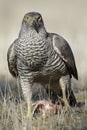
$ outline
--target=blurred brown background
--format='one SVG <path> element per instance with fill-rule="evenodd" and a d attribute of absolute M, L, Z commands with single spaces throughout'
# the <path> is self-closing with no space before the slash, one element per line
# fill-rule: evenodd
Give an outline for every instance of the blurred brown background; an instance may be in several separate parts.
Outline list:
<path fill-rule="evenodd" d="M 8 71 L 7 62 L 6 57 L 7 59 L 7 52 L 8 48 L 13 41 L 17 38 L 20 28 L 22 20 L 23 17 L 25 13 L 32 11 L 36 11 L 41 13 L 43 17 L 46 29 L 50 32 L 54 32 L 59 34 L 63 36 L 69 43 L 73 51 L 75 57 L 76 63 L 78 69 L 79 75 L 79 81 L 84 84 L 86 80 L 87 66 L 87 0 L 42 0 L 0 0 L 0 75 L 6 75 L 6 77 L 11 77 Z"/>

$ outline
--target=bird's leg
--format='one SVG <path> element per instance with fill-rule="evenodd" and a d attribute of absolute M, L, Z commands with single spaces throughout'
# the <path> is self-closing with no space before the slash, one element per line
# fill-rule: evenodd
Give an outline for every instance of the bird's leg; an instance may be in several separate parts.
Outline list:
<path fill-rule="evenodd" d="M 63 100 L 65 105 L 65 107 L 64 107 L 65 112 L 68 111 L 70 109 L 70 105 L 69 105 L 68 98 L 69 98 L 69 90 L 71 86 L 71 83 L 70 84 L 71 80 L 68 74 L 67 76 L 63 76 L 63 77 L 62 76 L 59 82 L 60 82 L 60 85 L 62 90 Z M 66 92 L 68 92 L 66 93 Z M 67 94 L 67 95 L 66 95 Z"/>
<path fill-rule="evenodd" d="M 27 111 L 28 109 L 27 116 L 28 118 L 32 118 L 32 114 L 31 105 L 31 101 L 28 101 L 27 104 Z"/>
<path fill-rule="evenodd" d="M 30 120 L 32 118 L 31 105 L 31 99 L 32 93 L 31 88 L 32 84 L 28 82 L 30 81 L 25 77 L 20 77 L 20 81 L 22 89 L 24 96 L 25 99 L 27 103 L 27 116 Z"/>
<path fill-rule="evenodd" d="M 66 88 L 62 88 L 63 99 L 65 106 L 64 108 L 65 112 L 70 108 L 68 101 L 66 97 Z"/>

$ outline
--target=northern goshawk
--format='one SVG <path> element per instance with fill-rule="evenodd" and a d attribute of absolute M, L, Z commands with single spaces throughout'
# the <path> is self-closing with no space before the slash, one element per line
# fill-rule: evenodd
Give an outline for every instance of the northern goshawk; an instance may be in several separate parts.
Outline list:
<path fill-rule="evenodd" d="M 54 82 L 52 84 L 58 83 L 60 86 L 62 90 L 62 97 L 64 101 L 66 106 L 70 104 L 70 101 L 71 97 L 74 105 L 76 104 L 76 99 L 71 88 L 71 82 L 72 74 L 77 80 L 78 78 L 77 69 L 75 63 L 74 57 L 71 49 L 69 45 L 65 39 L 59 35 L 54 33 L 48 33 L 46 30 L 41 14 L 40 14 L 36 12 L 30 12 L 26 14 L 25 15 L 23 19 L 21 29 L 18 37 L 13 43 L 10 47 L 8 51 L 7 57 L 9 70 L 12 75 L 17 78 L 18 78 L 23 91 L 23 93 L 28 105 L 28 114 L 30 114 L 31 110 L 31 104 L 32 92 L 31 88 L 34 84 L 37 87 L 39 85 L 44 88 L 52 82 Z M 55 92 L 57 93 L 58 92 L 58 88 L 54 86 L 57 86 L 55 85 L 51 85 L 50 89 Z"/>

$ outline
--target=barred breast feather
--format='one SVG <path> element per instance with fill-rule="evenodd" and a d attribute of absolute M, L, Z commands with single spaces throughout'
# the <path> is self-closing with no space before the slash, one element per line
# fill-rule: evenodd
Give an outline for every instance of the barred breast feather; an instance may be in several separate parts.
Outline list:
<path fill-rule="evenodd" d="M 15 49 L 18 59 L 22 61 L 22 63 L 23 63 L 29 67 L 29 70 L 36 71 L 34 70 L 38 70 L 43 67 L 46 63 L 48 59 L 48 53 L 49 47 L 50 47 L 48 43 L 45 42 L 47 42 L 46 39 L 42 39 L 42 38 L 38 36 L 38 37 L 34 35 L 33 36 L 29 36 L 21 38 L 17 41 L 19 42 L 15 44 L 16 51 Z"/>

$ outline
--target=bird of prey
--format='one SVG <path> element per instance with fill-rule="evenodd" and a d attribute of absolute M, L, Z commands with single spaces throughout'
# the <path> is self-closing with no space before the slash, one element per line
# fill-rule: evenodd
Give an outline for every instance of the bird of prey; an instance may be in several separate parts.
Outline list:
<path fill-rule="evenodd" d="M 24 96 L 28 106 L 28 114 L 30 117 L 31 109 L 32 87 L 35 86 L 37 87 L 38 85 L 45 88 L 48 84 L 48 87 L 51 82 L 53 82 L 53 84 L 56 82 L 61 87 L 62 91 L 62 98 L 65 102 L 65 106 L 69 106 L 69 99 L 72 98 L 75 106 L 76 102 L 76 99 L 71 88 L 71 79 L 73 75 L 74 77 L 74 78 L 78 79 L 77 69 L 75 64 L 75 60 L 71 49 L 69 45 L 65 39 L 59 35 L 54 33 L 50 33 L 46 31 L 42 17 L 40 13 L 36 12 L 30 12 L 26 14 L 25 13 L 22 23 L 18 38 L 17 38 L 9 48 L 8 50 L 7 57 L 8 65 L 10 73 L 15 77 L 18 78 L 20 84 L 22 88 Z M 50 89 L 56 92 L 57 93 L 59 88 L 55 87 L 57 85 L 50 85 L 51 87 Z"/>

